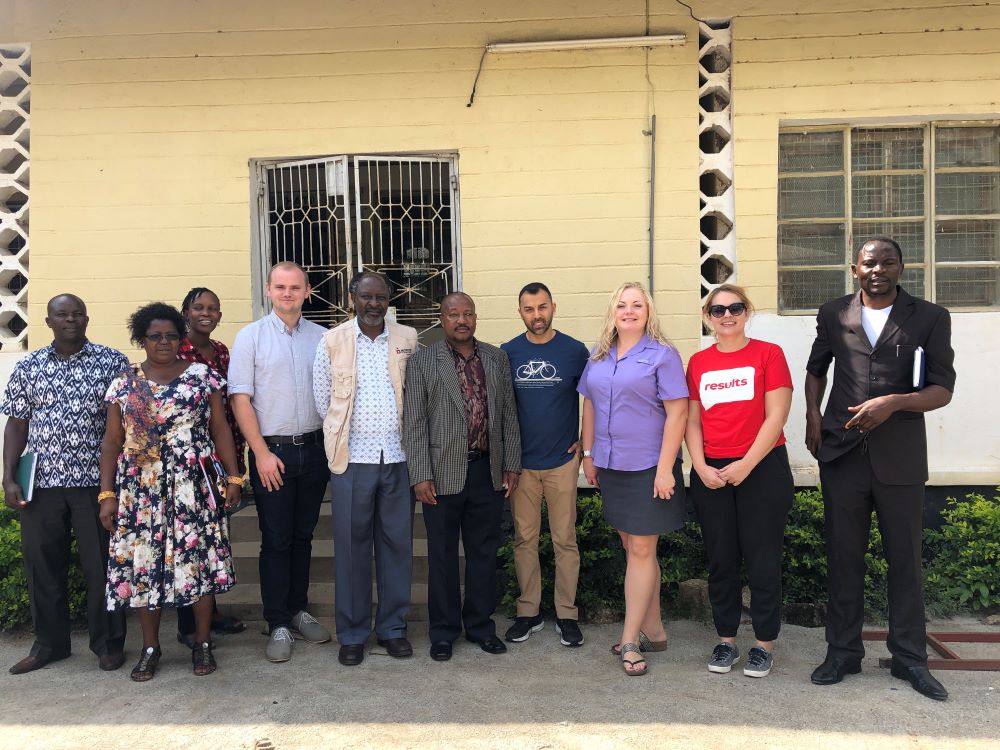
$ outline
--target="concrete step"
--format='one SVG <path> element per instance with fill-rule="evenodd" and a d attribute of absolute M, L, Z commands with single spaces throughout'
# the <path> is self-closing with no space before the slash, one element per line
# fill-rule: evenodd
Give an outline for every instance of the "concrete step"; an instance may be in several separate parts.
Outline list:
<path fill-rule="evenodd" d="M 259 540 L 260 536 L 256 506 L 250 505 L 232 516 L 229 523 L 230 537 L 233 541 Z M 333 532 L 331 510 L 331 504 L 325 500 L 320 510 L 320 516 L 314 534 L 314 540 L 333 539 Z M 413 527 L 413 540 L 426 539 L 426 531 L 422 517 L 422 503 L 416 503 Z"/>
<path fill-rule="evenodd" d="M 217 597 L 217 605 L 222 614 L 235 616 L 246 621 L 259 621 L 263 619 L 259 585 L 255 583 L 241 583 L 231 591 Z M 322 618 L 331 618 L 335 617 L 334 600 L 334 583 L 311 583 L 309 589 L 309 612 L 315 616 Z M 411 606 L 407 620 L 412 621 L 424 621 L 428 620 L 427 609 L 427 584 L 413 584 L 411 588 Z M 377 601 L 377 592 L 373 587 L 373 614 Z"/>
<path fill-rule="evenodd" d="M 259 541 L 240 541 L 231 543 L 237 578 L 240 584 L 259 584 L 259 573 L 258 562 L 260 545 Z M 312 562 L 310 568 L 310 583 L 323 583 L 333 580 L 336 568 L 336 561 L 333 541 L 329 539 L 313 539 Z M 423 584 L 428 581 L 427 539 L 413 539 L 413 558 L 412 579 L 414 583 Z M 459 546 L 460 566 L 460 575 L 464 581 L 464 551 L 460 542 Z M 373 562 L 373 581 L 375 574 L 375 567 Z"/>

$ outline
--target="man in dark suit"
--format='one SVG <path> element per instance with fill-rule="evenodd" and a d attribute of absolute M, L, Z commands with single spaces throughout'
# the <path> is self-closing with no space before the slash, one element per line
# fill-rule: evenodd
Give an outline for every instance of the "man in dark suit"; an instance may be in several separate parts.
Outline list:
<path fill-rule="evenodd" d="M 817 333 L 808 362 L 805 389 L 807 411 L 806 444 L 819 461 L 821 483 L 824 496 L 829 597 L 826 632 L 828 647 L 826 659 L 812 674 L 813 684 L 832 685 L 861 670 L 865 561 L 872 508 L 876 511 L 888 564 L 889 634 L 887 644 L 892 655 L 891 675 L 906 680 L 922 695 L 944 701 L 948 693 L 928 670 L 921 570 L 922 506 L 928 472 L 924 413 L 949 404 L 955 382 L 948 310 L 910 295 L 896 284 L 904 268 L 899 244 L 886 237 L 864 242 L 852 267 L 861 291 L 822 305 L 817 316 Z M 834 379 L 826 411 L 820 415 L 830 361 L 834 361 Z"/>
<path fill-rule="evenodd" d="M 406 368 L 403 441 L 410 479 L 417 499 L 423 504 L 428 547 L 428 600 L 431 658 L 440 661 L 450 660 L 453 642 L 465 628 L 466 638 L 491 654 L 505 653 L 507 647 L 498 639 L 492 615 L 496 605 L 496 554 L 499 544 L 503 499 L 513 493 L 519 479 L 521 450 L 515 398 L 507 356 L 499 349 L 475 339 L 476 313 L 472 298 L 458 291 L 444 297 L 440 304 L 440 320 L 445 339 L 412 355 Z M 461 531 L 466 561 L 464 606 L 461 598 L 457 542 Z"/>

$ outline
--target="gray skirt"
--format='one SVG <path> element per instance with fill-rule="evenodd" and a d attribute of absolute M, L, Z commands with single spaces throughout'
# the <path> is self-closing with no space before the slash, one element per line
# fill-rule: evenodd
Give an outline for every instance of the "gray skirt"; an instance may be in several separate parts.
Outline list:
<path fill-rule="evenodd" d="M 638 471 L 625 471 L 597 468 L 605 520 L 618 531 L 641 536 L 656 535 L 677 530 L 684 525 L 686 518 L 686 496 L 680 458 L 674 464 L 675 489 L 673 496 L 667 501 L 653 497 L 653 489 L 656 467 Z"/>

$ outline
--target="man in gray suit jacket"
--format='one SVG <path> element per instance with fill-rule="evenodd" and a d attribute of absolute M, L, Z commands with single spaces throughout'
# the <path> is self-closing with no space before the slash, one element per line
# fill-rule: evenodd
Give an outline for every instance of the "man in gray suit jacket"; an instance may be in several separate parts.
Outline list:
<path fill-rule="evenodd" d="M 521 448 L 515 400 L 507 356 L 499 349 L 475 339 L 476 313 L 473 299 L 460 291 L 442 298 L 440 319 L 445 339 L 412 355 L 406 368 L 403 441 L 410 479 L 417 499 L 423 503 L 428 546 L 428 600 L 431 658 L 440 661 L 450 660 L 453 642 L 465 628 L 466 638 L 489 653 L 500 654 L 507 649 L 498 637 L 492 616 L 496 605 L 496 554 L 499 543 L 503 499 L 515 490 L 521 469 Z M 461 597 L 458 558 L 458 540 L 461 531 L 466 561 L 464 606 Z"/>
<path fill-rule="evenodd" d="M 921 568 L 922 509 L 927 470 L 927 449 L 923 413 L 949 404 L 955 382 L 948 310 L 910 295 L 897 284 L 903 269 L 900 245 L 886 237 L 864 243 L 852 268 L 861 292 L 823 304 L 817 316 L 817 333 L 808 363 L 805 390 L 807 412 L 806 443 L 818 460 L 824 500 L 828 566 L 827 659 L 812 674 L 812 683 L 827 686 L 861 670 L 865 559 L 873 507 L 877 515 L 888 564 L 889 649 L 892 654 L 892 676 L 907 680 L 920 694 L 943 701 L 948 693 L 928 671 Z M 830 361 L 834 361 L 834 378 L 826 411 L 820 413 Z"/>

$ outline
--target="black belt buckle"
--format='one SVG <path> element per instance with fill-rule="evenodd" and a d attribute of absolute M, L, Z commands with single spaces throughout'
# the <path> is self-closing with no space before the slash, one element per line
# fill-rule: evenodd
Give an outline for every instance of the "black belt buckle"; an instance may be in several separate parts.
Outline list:
<path fill-rule="evenodd" d="M 472 462 L 480 460 L 486 455 L 486 452 L 479 450 L 469 450 L 467 458 L 468 462 Z"/>
<path fill-rule="evenodd" d="M 300 446 L 305 445 L 305 439 L 307 435 L 305 432 L 301 434 L 291 436 L 291 441 L 292 445 L 296 446 Z"/>

